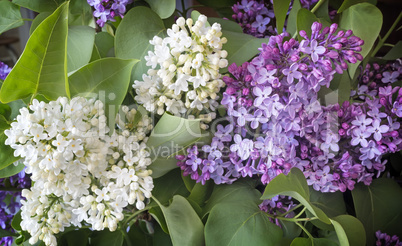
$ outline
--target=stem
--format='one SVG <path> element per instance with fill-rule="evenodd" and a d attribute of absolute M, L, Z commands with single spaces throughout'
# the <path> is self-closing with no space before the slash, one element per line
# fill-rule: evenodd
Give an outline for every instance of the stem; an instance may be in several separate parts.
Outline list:
<path fill-rule="evenodd" d="M 31 21 L 31 22 L 35 19 L 23 18 L 21 19 L 24 21 Z"/>
<path fill-rule="evenodd" d="M 282 214 L 280 215 L 284 217 L 286 215 L 293 211 L 302 206 L 302 204 L 298 204 L 297 206 L 293 208 Z"/>
<path fill-rule="evenodd" d="M 384 44 L 386 40 L 390 35 L 397 25 L 400 20 L 401 20 L 402 16 L 402 11 L 398 16 L 397 18 L 391 27 L 383 38 L 381 39 L 380 40 L 377 45 L 373 51 L 370 55 L 370 57 L 374 57 L 376 54 Z"/>
<path fill-rule="evenodd" d="M 123 224 L 125 225 L 131 221 L 129 220 L 131 220 L 137 216 L 144 211 L 142 210 L 138 210 L 125 220 Z"/>
<path fill-rule="evenodd" d="M 313 13 L 317 11 L 318 9 L 326 0 L 320 0 L 313 8 L 311 11 Z"/>
<path fill-rule="evenodd" d="M 296 221 L 296 225 L 297 225 L 307 234 L 311 241 L 313 246 L 314 246 L 313 236 L 312 236 L 304 226 L 297 222 Z"/>
<path fill-rule="evenodd" d="M 182 13 L 184 18 L 187 18 L 187 9 L 185 7 L 185 1 L 183 0 L 181 0 L 182 11 L 184 11 Z"/>
<path fill-rule="evenodd" d="M 301 213 L 297 214 L 294 218 L 298 218 L 303 214 L 306 209 L 306 207 L 305 207 L 299 212 Z"/>

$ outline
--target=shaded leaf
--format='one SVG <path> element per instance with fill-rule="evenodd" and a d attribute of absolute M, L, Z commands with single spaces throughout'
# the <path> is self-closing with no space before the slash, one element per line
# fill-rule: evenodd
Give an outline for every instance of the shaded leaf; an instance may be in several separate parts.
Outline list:
<path fill-rule="evenodd" d="M 92 236 L 91 237 L 91 245 L 102 246 L 122 246 L 124 239 L 123 235 L 121 231 L 117 231 L 111 232 L 107 229 L 106 229 L 102 231 L 95 231 L 94 235 Z"/>
<path fill-rule="evenodd" d="M 206 6 L 212 7 L 218 9 L 220 8 L 231 7 L 239 1 L 237 0 L 218 0 L 220 1 L 212 0 L 199 0 L 198 2 Z"/>
<path fill-rule="evenodd" d="M 398 41 L 395 45 L 382 59 L 387 60 L 394 60 L 398 59 L 402 57 L 402 41 Z"/>
<path fill-rule="evenodd" d="M 19 159 L 21 158 L 19 157 L 15 157 L 14 154 L 14 150 L 10 146 L 5 144 L 5 139 L 6 141 L 7 137 L 4 133 L 4 130 L 8 129 L 10 126 L 9 124 L 3 115 L 0 115 L 0 170 L 1 170 L 7 167 Z"/>
<path fill-rule="evenodd" d="M 354 35 L 364 40 L 364 44 L 360 53 L 364 57 L 368 54 L 376 40 L 382 27 L 383 19 L 381 11 L 373 5 L 368 3 L 360 3 L 350 7 L 343 12 L 339 23 L 339 27 L 345 30 L 351 29 Z M 358 61 L 354 64 L 349 64 L 349 68 L 348 70 L 351 78 L 353 78 L 360 61 Z"/>
<path fill-rule="evenodd" d="M 25 165 L 22 163 L 20 163 L 16 166 L 11 164 L 5 168 L 1 169 L 0 172 L 0 178 L 3 178 L 10 177 L 19 173 L 24 169 Z"/>
<path fill-rule="evenodd" d="M 282 33 L 283 31 L 284 25 L 287 15 L 289 9 L 289 5 L 291 1 L 292 0 L 273 0 L 273 7 L 275 15 L 276 23 L 276 27 L 278 34 Z"/>
<path fill-rule="evenodd" d="M 348 215 L 340 215 L 331 219 L 336 231 L 340 245 L 342 245 L 365 246 L 366 244 L 366 235 L 365 230 L 362 223 L 356 218 L 352 216 Z M 345 238 L 346 235 L 346 240 Z"/>
<path fill-rule="evenodd" d="M 296 238 L 292 241 L 291 246 L 313 246 L 312 241 L 313 239 L 314 245 L 315 246 L 337 246 L 339 245 L 335 242 L 331 240 L 323 238 L 314 238 L 311 240 L 310 238 L 303 238 L 300 237 Z"/>
<path fill-rule="evenodd" d="M 297 17 L 297 32 L 299 33 L 302 30 L 306 31 L 307 35 L 310 37 L 312 32 L 311 27 L 314 22 L 318 22 L 318 20 L 316 16 L 310 11 L 306 9 L 302 8 L 298 10 Z M 299 38 L 299 40 L 302 40 L 301 36 L 298 33 Z"/>
<path fill-rule="evenodd" d="M 287 23 L 287 27 L 286 31 L 292 36 L 297 32 L 297 16 L 298 12 L 301 8 L 301 5 L 299 0 L 294 0 L 291 11 L 290 11 Z"/>
<path fill-rule="evenodd" d="M 1 2 L 0 0 L 0 34 L 6 31 L 23 25 L 24 23 L 20 12 L 20 8 L 16 5 L 6 0 L 2 0 Z"/>
<path fill-rule="evenodd" d="M 60 5 L 64 3 L 64 0 L 34 0 L 36 1 L 30 0 L 13 0 L 13 4 L 14 3 L 22 7 L 24 7 L 39 13 L 44 12 L 52 12 L 57 9 Z"/>
<path fill-rule="evenodd" d="M 67 52 L 67 72 L 74 71 L 87 64 L 90 60 L 94 43 L 95 37 L 95 31 L 93 28 L 86 26 L 73 26 L 68 29 Z"/>
<path fill-rule="evenodd" d="M 6 230 L 0 228 L 0 238 L 11 236 L 18 236 L 18 234 L 16 234 L 10 231 Z"/>
<path fill-rule="evenodd" d="M 161 19 L 165 19 L 171 16 L 174 12 L 176 8 L 176 0 L 145 0 L 150 6 L 153 11 L 159 15 Z"/>
<path fill-rule="evenodd" d="M 68 3 L 62 5 L 51 15 L 42 22 L 35 30 L 28 41 L 25 49 L 14 67 L 4 82 L 0 92 L 0 100 L 5 103 L 24 98 L 32 95 L 41 94 L 49 99 L 54 100 L 61 96 L 69 96 L 67 79 L 66 62 L 67 57 L 66 53 L 68 24 L 67 16 L 68 12 Z"/>
<path fill-rule="evenodd" d="M 376 1 L 374 0 L 345 0 L 339 8 L 337 12 L 338 13 L 340 13 L 352 6 L 356 4 L 361 3 L 367 2 L 372 4 L 375 5 L 376 5 Z"/>
<path fill-rule="evenodd" d="M 277 245 L 280 241 L 282 237 L 282 230 L 270 221 L 263 211 L 261 211 L 257 205 L 251 201 L 244 200 L 237 203 L 227 202 L 216 205 L 210 212 L 205 228 L 205 237 L 206 245 L 218 245 L 222 246 L 233 245 Z"/>
<path fill-rule="evenodd" d="M 134 8 L 127 12 L 127 13 L 116 30 L 115 41 L 115 51 L 116 57 L 124 59 L 136 59 L 140 60 L 134 68 L 132 79 L 141 80 L 144 73 L 145 75 L 149 68 L 146 65 L 145 57 L 149 50 L 153 49 L 152 45 L 149 42 L 155 35 L 164 37 L 165 28 L 163 22 L 157 14 L 147 7 L 140 6 Z"/>

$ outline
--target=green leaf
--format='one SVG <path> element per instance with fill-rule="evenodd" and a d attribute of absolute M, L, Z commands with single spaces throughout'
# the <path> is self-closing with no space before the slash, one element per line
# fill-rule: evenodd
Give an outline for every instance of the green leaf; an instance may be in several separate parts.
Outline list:
<path fill-rule="evenodd" d="M 131 241 L 131 242 L 135 242 L 135 246 L 151 246 L 153 241 L 153 237 L 152 237 L 147 233 L 142 230 L 140 226 L 134 225 L 132 225 L 127 233 Z M 139 221 L 140 223 L 144 221 Z"/>
<path fill-rule="evenodd" d="M 11 236 L 18 236 L 18 234 L 16 234 L 10 231 L 6 230 L 0 228 L 0 238 Z"/>
<path fill-rule="evenodd" d="M 19 157 L 15 157 L 14 154 L 14 149 L 12 149 L 9 145 L 5 145 L 5 141 L 8 137 L 4 134 L 4 130 L 8 129 L 10 126 L 9 124 L 3 115 L 0 115 L 0 170 L 1 170 L 7 167 L 19 159 L 21 158 Z"/>
<path fill-rule="evenodd" d="M 289 5 L 291 1 L 292 0 L 275 0 L 273 1 L 273 5 L 276 21 L 276 27 L 279 34 L 283 32 L 284 25 L 287 15 L 289 9 Z"/>
<path fill-rule="evenodd" d="M 394 180 L 385 178 L 375 179 L 369 187 L 361 183 L 357 184 L 352 192 L 354 207 L 355 205 L 356 217 L 363 223 L 366 233 L 367 245 L 373 245 L 375 242 L 375 231 L 380 230 L 390 235 L 396 235 L 402 238 L 402 232 L 400 229 L 402 218 L 402 188 Z"/>
<path fill-rule="evenodd" d="M 340 215 L 331 219 L 336 231 L 340 245 L 366 246 L 366 235 L 365 230 L 362 223 L 356 218 L 352 216 L 348 215 Z"/>
<path fill-rule="evenodd" d="M 190 195 L 189 195 L 188 199 L 190 199 L 200 206 L 200 207 L 204 205 L 205 201 L 209 198 L 212 192 L 214 182 L 210 181 L 207 181 L 204 185 L 201 183 L 196 183 L 193 188 Z"/>
<path fill-rule="evenodd" d="M 19 163 L 17 166 L 13 165 L 9 165 L 9 166 L 0 170 L 0 178 L 4 178 L 9 177 L 15 175 L 19 173 L 24 169 L 25 165 L 23 163 Z"/>
<path fill-rule="evenodd" d="M 331 18 L 330 20 L 328 9 L 329 9 L 328 4 L 329 6 L 329 0 L 324 0 L 324 3 L 317 9 L 315 13 L 316 17 L 325 20 L 327 22 L 331 23 Z"/>
<path fill-rule="evenodd" d="M 41 22 L 42 22 L 53 13 L 51 12 L 43 12 L 39 14 L 38 14 L 32 22 L 31 24 L 30 31 L 30 35 L 32 35 L 32 34 L 37 27 L 38 27 Z"/>
<path fill-rule="evenodd" d="M 205 237 L 206 245 L 218 245 L 222 246 L 237 245 L 278 245 L 282 237 L 282 232 L 280 228 L 271 222 L 264 212 L 259 209 L 258 205 L 250 201 L 245 200 L 236 203 L 228 202 L 218 204 L 212 209 L 205 226 Z"/>
<path fill-rule="evenodd" d="M 124 239 L 123 235 L 121 231 L 117 231 L 111 232 L 107 229 L 106 229 L 102 231 L 96 231 L 92 237 L 91 238 L 91 245 L 102 246 L 122 246 L 124 241 Z"/>
<path fill-rule="evenodd" d="M 14 216 L 11 223 L 12 228 L 17 231 L 21 231 L 22 229 L 20 224 L 22 220 L 21 215 L 21 210 L 17 212 Z"/>
<path fill-rule="evenodd" d="M 302 8 L 298 10 L 297 17 L 297 27 L 298 33 L 301 31 L 302 30 L 306 31 L 307 35 L 310 37 L 312 32 L 311 27 L 314 22 L 318 22 L 318 20 L 316 16 L 310 11 L 306 9 Z M 299 36 L 299 40 L 303 40 L 302 39 L 299 34 L 297 35 Z"/>
<path fill-rule="evenodd" d="M 356 4 L 361 3 L 367 2 L 372 4 L 375 5 L 376 5 L 376 1 L 374 0 L 345 0 L 340 7 L 337 12 L 338 13 L 340 13 L 352 6 Z"/>
<path fill-rule="evenodd" d="M 205 6 L 212 7 L 216 9 L 228 7 L 230 7 L 237 3 L 239 1 L 237 0 L 218 0 L 220 1 L 212 0 L 199 0 L 198 2 Z"/>
<path fill-rule="evenodd" d="M 160 205 L 165 218 L 173 245 L 200 245 L 200 246 L 204 245 L 204 226 L 197 214 L 194 210 L 190 204 L 183 196 L 175 195 L 171 204 L 167 207 Z"/>
<path fill-rule="evenodd" d="M 7 104 L 4 104 L 0 103 L 0 115 L 2 115 L 8 120 L 9 120 L 11 115 L 12 111 L 11 107 Z"/>
<path fill-rule="evenodd" d="M 124 59 L 136 59 L 140 60 L 134 68 L 132 79 L 141 80 L 144 73 L 145 75 L 149 68 L 146 65 L 145 57 L 149 50 L 153 49 L 153 47 L 149 42 L 155 35 L 164 37 L 165 29 L 163 22 L 157 14 L 147 7 L 140 6 L 132 9 L 126 14 L 116 31 L 115 40 L 115 51 L 116 57 Z"/>
<path fill-rule="evenodd" d="M 64 0 L 34 0 L 36 1 L 30 0 L 13 0 L 13 4 L 14 3 L 22 7 L 24 7 L 39 13 L 44 12 L 52 12 L 57 9 L 60 5 L 64 3 Z"/>
<path fill-rule="evenodd" d="M 151 154 L 151 158 L 159 158 L 157 161 L 149 166 L 152 171 L 158 173 L 152 176 L 157 177 L 162 175 L 166 172 L 178 167 L 172 165 L 178 161 L 174 159 L 174 156 L 199 140 L 203 135 L 201 132 L 199 120 L 191 120 L 182 118 L 165 113 L 155 126 L 147 142 Z M 169 166 L 162 167 L 165 164 Z"/>
<path fill-rule="evenodd" d="M 20 113 L 19 111 L 22 107 L 26 107 L 26 104 L 22 101 L 24 100 L 18 100 L 8 103 L 11 109 L 11 114 L 9 118 L 10 120 L 14 120 Z"/>
<path fill-rule="evenodd" d="M 104 58 L 108 56 L 112 50 L 114 46 L 114 37 L 110 34 L 106 32 L 100 32 L 96 34 L 95 39 L 95 45 L 98 52 L 99 52 L 100 58 Z"/>
<path fill-rule="evenodd" d="M 123 60 L 116 58 L 102 58 L 104 59 L 97 60 L 79 69 L 69 77 L 69 82 L 72 96 L 96 97 L 104 103 L 105 111 L 109 124 L 110 129 L 114 129 L 115 116 L 126 95 L 129 86 L 131 71 L 134 65 L 138 61 L 134 60 Z"/>
<path fill-rule="evenodd" d="M 257 205 L 261 203 L 260 198 L 261 194 L 255 187 L 255 181 L 242 179 L 237 181 L 232 184 L 228 185 L 227 184 L 215 186 L 210 198 L 203 209 L 203 217 L 210 212 L 213 207 L 221 203 L 230 203 L 234 204 L 243 201 L 248 201 L 252 202 Z"/>
<path fill-rule="evenodd" d="M 6 31 L 23 25 L 24 23 L 21 16 L 20 9 L 18 6 L 6 0 L 2 0 L 1 2 L 0 0 L 0 34 Z"/>
<path fill-rule="evenodd" d="M 40 94 L 44 95 L 47 99 L 54 100 L 61 96 L 69 96 L 67 77 L 67 68 L 66 63 L 67 57 L 66 50 L 67 42 L 68 22 L 67 18 L 68 10 L 68 3 L 62 5 L 51 15 L 38 26 L 29 39 L 25 49 L 14 67 L 4 82 L 0 92 L 0 100 L 4 103 L 10 102 L 19 99 L 25 98 L 32 95 Z"/>
<path fill-rule="evenodd" d="M 339 27 L 345 30 L 351 29 L 354 35 L 364 40 L 364 44 L 360 53 L 364 57 L 368 54 L 376 40 L 380 32 L 382 25 L 383 19 L 381 11 L 373 5 L 368 3 L 361 3 L 352 6 L 343 12 L 339 23 Z M 349 64 L 349 73 L 351 78 L 353 78 L 360 61 L 359 61 L 354 64 Z"/>
<path fill-rule="evenodd" d="M 292 37 L 297 31 L 297 18 L 298 12 L 301 8 L 301 5 L 299 0 L 294 0 L 291 11 L 290 11 L 287 24 L 287 30 L 286 30 Z"/>
<path fill-rule="evenodd" d="M 198 20 L 199 16 L 201 16 L 201 13 L 199 11 L 195 10 L 194 9 L 191 13 L 191 19 L 192 19 L 194 23 Z M 205 25 L 207 26 L 211 26 L 208 20 L 207 21 Z"/>
<path fill-rule="evenodd" d="M 281 224 L 284 238 L 292 239 L 293 240 L 294 238 L 299 236 L 302 231 L 302 229 L 295 223 L 291 221 L 283 221 L 279 220 L 280 225 Z"/>
<path fill-rule="evenodd" d="M 228 55 L 227 59 L 229 64 L 235 63 L 238 65 L 240 65 L 247 61 L 248 61 L 260 52 L 260 51 L 257 49 L 261 47 L 262 43 L 267 43 L 269 39 L 259 39 L 247 34 L 230 31 L 222 30 L 223 35 L 222 36 L 227 38 L 227 43 L 223 45 L 223 49 L 227 51 Z M 221 70 L 221 74 L 227 71 L 227 68 Z"/>
<path fill-rule="evenodd" d="M 184 183 L 181 177 L 181 171 L 178 169 L 176 169 L 171 171 L 165 175 L 159 178 L 154 179 L 154 189 L 152 195 L 163 205 L 168 204 L 170 199 L 175 195 L 187 196 L 190 194 L 186 188 Z M 153 201 L 146 207 L 152 207 L 158 205 Z"/>
<path fill-rule="evenodd" d="M 60 240 L 64 241 L 68 246 L 84 246 L 88 245 L 88 239 L 89 233 L 88 231 L 80 230 L 74 230 L 66 233 L 61 236 Z"/>
<path fill-rule="evenodd" d="M 150 6 L 153 11 L 159 15 L 161 19 L 165 19 L 171 16 L 174 12 L 176 8 L 176 0 L 145 0 Z"/>
<path fill-rule="evenodd" d="M 168 231 L 166 220 L 160 207 L 158 206 L 154 206 L 156 207 L 153 207 L 148 210 L 151 215 L 157 222 L 163 231 L 164 232 L 167 234 L 169 234 L 169 229 Z M 150 203 L 155 204 L 156 204 L 156 202 L 154 200 Z"/>
<path fill-rule="evenodd" d="M 307 208 L 313 215 L 317 217 L 326 224 L 330 224 L 330 220 L 323 211 L 319 208 L 313 205 L 310 201 L 310 197 L 308 185 L 303 173 L 300 169 L 296 168 L 292 168 L 288 175 L 280 174 L 271 181 L 266 187 L 261 199 L 269 199 L 277 195 L 283 195 L 290 196 L 297 200 Z"/>
<path fill-rule="evenodd" d="M 170 238 L 168 234 L 163 231 L 160 226 L 156 225 L 155 226 L 155 231 L 153 237 L 153 245 L 158 246 L 172 246 L 171 238 Z"/>
<path fill-rule="evenodd" d="M 243 33 L 243 31 L 240 25 L 234 21 L 228 20 L 221 18 L 212 17 L 208 17 L 208 22 L 212 24 L 215 23 L 219 23 L 221 26 L 222 30 L 234 32 Z"/>
<path fill-rule="evenodd" d="M 310 238 L 303 238 L 300 237 L 296 238 L 292 241 L 291 246 L 313 246 L 312 241 L 313 239 L 314 245 L 315 246 L 337 246 L 339 245 L 335 242 L 331 240 L 324 238 L 314 238 L 311 240 Z"/>
<path fill-rule="evenodd" d="M 92 52 L 92 49 L 94 45 L 95 35 L 95 29 L 87 26 L 73 26 L 68 29 L 67 54 L 67 71 L 69 72 L 74 71 L 87 64 L 90 60 Z"/>
<path fill-rule="evenodd" d="M 382 59 L 387 60 L 394 60 L 398 59 L 402 57 L 402 41 L 398 41 L 392 48 Z"/>

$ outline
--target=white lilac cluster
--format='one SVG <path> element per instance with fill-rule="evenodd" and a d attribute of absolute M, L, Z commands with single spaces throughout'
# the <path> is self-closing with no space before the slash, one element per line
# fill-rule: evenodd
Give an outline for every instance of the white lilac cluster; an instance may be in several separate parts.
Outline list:
<path fill-rule="evenodd" d="M 184 114 L 191 109 L 200 111 L 206 107 L 214 111 L 217 104 L 217 94 L 222 86 L 224 86 L 219 69 L 227 66 L 229 62 L 225 59 L 228 53 L 222 49 L 222 45 L 227 41 L 222 35 L 220 24 L 215 23 L 211 26 L 208 25 L 206 16 L 201 14 L 193 26 L 193 19 L 185 19 L 181 16 L 171 28 L 167 30 L 167 37 L 163 39 L 156 35 L 150 42 L 154 47 L 154 51 L 149 51 L 145 58 L 147 62 L 146 65 L 151 67 L 146 74 L 143 75 L 143 81 L 135 81 L 133 87 L 137 94 L 135 98 L 138 103 L 142 104 L 148 111 L 162 114 L 166 111 L 170 112 L 176 115 Z"/>
<path fill-rule="evenodd" d="M 28 231 L 31 235 L 29 242 L 33 244 L 42 239 L 46 245 L 57 245 L 56 239 L 54 235 L 72 225 L 80 227 L 82 223 L 86 225 L 90 224 L 93 230 L 102 230 L 108 227 L 111 231 L 116 230 L 118 222 L 124 218 L 123 209 L 127 206 L 132 205 L 139 209 L 144 209 L 146 199 L 151 197 L 151 192 L 153 188 L 153 180 L 150 176 L 151 172 L 146 168 L 151 162 L 145 144 L 147 136 L 152 127 L 151 119 L 145 115 L 138 117 L 137 110 L 122 106 L 122 112 L 118 115 L 116 131 L 108 135 L 109 130 L 106 123 L 106 118 L 102 102 L 78 97 L 70 100 L 61 96 L 58 100 L 47 103 L 35 101 L 27 108 L 22 108 L 16 122 L 12 123 L 10 129 L 5 131 L 7 138 L 6 143 L 15 149 L 14 156 L 22 156 L 27 172 L 32 174 L 31 178 L 34 183 L 30 190 L 24 189 L 22 195 L 27 199 L 22 202 L 21 214 L 22 220 L 21 225 L 22 229 Z"/>

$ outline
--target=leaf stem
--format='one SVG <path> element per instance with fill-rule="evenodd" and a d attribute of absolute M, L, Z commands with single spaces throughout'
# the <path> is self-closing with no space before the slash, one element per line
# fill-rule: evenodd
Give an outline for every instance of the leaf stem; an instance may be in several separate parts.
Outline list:
<path fill-rule="evenodd" d="M 26 18 L 22 18 L 22 21 L 31 21 L 31 22 L 35 19 Z"/>
<path fill-rule="evenodd" d="M 386 40 L 390 35 L 397 25 L 400 20 L 401 20 L 402 16 L 402 11 L 398 16 L 394 23 L 393 24 L 383 38 L 379 40 L 378 44 L 377 45 L 370 55 L 370 57 L 374 57 L 376 54 L 384 44 Z"/>
<path fill-rule="evenodd" d="M 306 207 L 305 207 L 299 212 L 301 213 L 297 214 L 294 218 L 298 218 L 303 214 L 306 209 Z"/>
<path fill-rule="evenodd" d="M 326 0 L 320 0 L 313 8 L 311 11 L 313 13 L 317 11 L 318 9 Z"/>
<path fill-rule="evenodd" d="M 312 243 L 312 246 L 314 246 L 313 236 L 312 236 L 304 226 L 297 222 L 295 222 L 297 226 L 298 225 L 306 234 L 310 239 Z"/>

